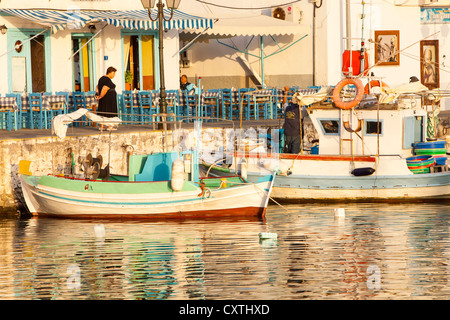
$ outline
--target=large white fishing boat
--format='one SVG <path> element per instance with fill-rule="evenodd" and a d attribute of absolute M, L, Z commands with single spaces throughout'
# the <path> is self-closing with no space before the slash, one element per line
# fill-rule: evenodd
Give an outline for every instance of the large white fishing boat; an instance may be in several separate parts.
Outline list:
<path fill-rule="evenodd" d="M 251 182 L 275 169 L 279 172 L 271 195 L 274 199 L 299 201 L 312 200 L 351 200 L 368 201 L 450 199 L 450 174 L 448 167 L 446 141 L 427 141 L 428 110 L 425 104 L 432 105 L 437 103 L 438 93 L 429 91 L 419 83 L 412 83 L 394 89 L 385 88 L 377 95 L 364 95 L 364 86 L 360 79 L 345 79 L 335 87 L 331 99 L 331 91 L 324 89 L 313 95 L 299 97 L 298 102 L 299 106 L 307 106 L 308 115 L 316 131 L 319 141 L 318 145 L 312 148 L 314 155 L 303 150 L 298 154 L 284 154 L 256 148 L 248 152 L 238 152 L 234 155 L 232 164 L 224 165 L 203 162 L 201 166 L 208 175 L 219 176 L 227 176 L 238 173 L 248 177 Z M 347 95 L 351 96 L 349 102 L 343 97 Z M 348 85 L 355 85 L 357 90 L 348 87 Z"/>

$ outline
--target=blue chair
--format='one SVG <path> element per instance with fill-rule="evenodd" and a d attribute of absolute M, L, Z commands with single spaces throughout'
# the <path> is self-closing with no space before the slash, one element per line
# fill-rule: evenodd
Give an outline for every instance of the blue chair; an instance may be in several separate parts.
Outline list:
<path fill-rule="evenodd" d="M 269 115 L 268 115 L 270 119 L 277 119 L 278 117 L 278 107 L 279 103 L 278 98 L 278 89 L 276 88 L 272 88 L 271 93 L 271 95 L 268 107 L 268 111 Z"/>
<path fill-rule="evenodd" d="M 81 108 L 86 108 L 86 103 L 85 92 L 73 92 L 73 110 L 75 111 Z M 85 116 L 83 116 L 80 120 L 83 127 L 87 126 L 86 125 L 86 120 L 87 120 Z M 80 126 L 80 122 L 74 122 L 74 126 L 78 127 Z"/>
<path fill-rule="evenodd" d="M 42 95 L 39 93 L 30 93 L 28 96 L 28 112 L 24 112 L 21 117 L 25 117 L 26 121 L 29 125 L 29 129 L 39 128 L 37 129 L 42 129 L 48 125 L 44 120 L 44 112 L 42 104 Z"/>
<path fill-rule="evenodd" d="M 254 95 L 249 93 L 253 90 L 249 90 L 247 91 L 243 91 L 240 95 L 240 103 L 243 107 L 243 116 L 245 116 L 245 120 L 255 120 L 259 119 L 259 113 L 257 108 L 256 99 Z"/>
<path fill-rule="evenodd" d="M 85 106 L 87 110 L 92 111 L 93 111 L 93 105 L 91 104 L 86 103 L 87 99 L 86 101 L 86 94 L 87 96 L 91 96 L 95 97 L 96 93 L 95 91 L 89 91 L 85 93 Z M 97 100 L 93 100 L 95 101 L 94 105 L 97 105 Z"/>
<path fill-rule="evenodd" d="M 241 88 L 239 89 L 238 90 L 238 100 L 237 113 L 236 118 L 239 119 L 241 115 L 246 118 L 245 119 L 245 120 L 249 120 L 250 119 L 251 109 L 250 111 L 251 104 L 249 104 L 249 92 L 252 91 L 250 88 Z M 239 109 L 242 107 L 242 110 Z"/>
<path fill-rule="evenodd" d="M 208 91 L 204 93 L 205 97 L 204 98 L 204 104 L 202 107 L 204 116 L 207 117 L 211 118 L 210 121 L 213 122 L 214 120 L 219 121 L 219 114 L 220 114 L 219 110 L 220 104 L 219 106 L 220 96 L 220 90 L 218 89 L 209 89 Z"/>
<path fill-rule="evenodd" d="M 15 123 L 17 124 L 17 129 L 25 128 L 27 126 L 23 126 L 21 117 L 22 115 L 22 95 L 19 93 L 9 93 L 5 94 L 5 97 L 12 97 L 16 98 L 17 111 L 14 115 L 15 119 Z"/>
<path fill-rule="evenodd" d="M 47 107 L 50 109 L 44 110 L 43 109 L 44 115 L 44 119 L 46 116 L 47 121 L 45 126 L 50 129 L 52 121 L 53 117 L 57 116 L 57 115 L 65 113 L 66 107 L 65 105 L 60 106 L 56 104 L 51 104 Z M 52 96 L 55 95 L 51 92 L 45 92 L 41 95 L 44 96 Z"/>
<path fill-rule="evenodd" d="M 150 123 L 152 119 L 151 120 L 151 115 L 156 114 L 154 113 L 159 113 L 159 104 L 158 107 L 154 107 L 152 103 L 152 92 L 150 91 L 140 91 L 139 94 L 139 101 L 140 105 L 139 110 L 139 116 L 141 124 Z"/>
<path fill-rule="evenodd" d="M 221 89 L 221 93 L 222 119 L 227 120 L 225 119 L 232 120 L 234 104 L 233 93 L 231 89 L 229 89 L 223 88 L 225 89 Z"/>
<path fill-rule="evenodd" d="M 126 90 L 122 92 L 121 100 L 122 102 L 122 109 L 124 114 L 123 119 L 124 120 L 130 122 L 135 122 L 137 118 L 136 113 L 139 108 L 135 108 L 138 109 L 135 111 L 133 100 L 133 95 L 132 91 L 130 91 Z"/>
<path fill-rule="evenodd" d="M 183 114 L 180 114 L 179 101 L 179 91 L 177 90 L 166 90 L 167 99 L 166 97 L 167 105 L 167 113 L 174 113 L 176 117 L 177 118 L 173 120 L 177 120 Z M 170 117 L 168 120 L 171 119 Z"/>
<path fill-rule="evenodd" d="M 188 118 L 186 121 L 189 122 L 191 117 L 197 117 L 197 103 L 198 99 L 196 94 L 189 94 L 188 90 L 183 90 L 183 94 L 185 99 L 185 103 L 184 108 L 183 115 Z"/>
<path fill-rule="evenodd" d="M 13 108 L 10 106 L 0 106 L 0 129 L 5 129 L 9 131 L 11 131 L 13 126 L 13 122 L 14 112 Z"/>
<path fill-rule="evenodd" d="M 68 92 L 62 91 L 58 91 L 60 92 L 55 92 L 55 95 L 64 96 L 66 101 L 65 102 L 65 111 L 68 112 L 71 110 L 70 101 L 70 93 Z"/>

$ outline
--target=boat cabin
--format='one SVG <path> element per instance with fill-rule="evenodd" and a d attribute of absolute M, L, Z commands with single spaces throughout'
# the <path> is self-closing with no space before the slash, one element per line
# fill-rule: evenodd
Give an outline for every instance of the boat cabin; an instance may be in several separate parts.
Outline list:
<path fill-rule="evenodd" d="M 413 107 L 414 103 L 409 106 L 399 103 L 361 106 L 348 110 L 342 110 L 329 103 L 319 103 L 308 107 L 308 113 L 313 125 L 317 132 L 319 138 L 318 153 L 323 155 L 399 155 L 404 158 L 413 155 L 413 144 L 424 141 L 426 137 L 427 117 L 427 112 L 419 106 Z"/>

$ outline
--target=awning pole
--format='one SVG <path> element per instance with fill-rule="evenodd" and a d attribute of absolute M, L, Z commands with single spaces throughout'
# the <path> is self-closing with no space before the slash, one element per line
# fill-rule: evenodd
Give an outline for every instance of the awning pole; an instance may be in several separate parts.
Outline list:
<path fill-rule="evenodd" d="M 16 48 L 18 48 L 22 46 L 26 43 L 32 40 L 50 29 L 50 27 L 48 27 L 48 28 L 44 30 L 30 38 L 26 40 L 19 45 L 16 46 L 10 50 L 4 53 L 0 56 L 1 57 L 9 53 L 14 50 L 16 50 Z"/>
<path fill-rule="evenodd" d="M 297 43 L 302 40 L 309 35 L 307 34 L 303 36 L 299 39 L 292 43 L 287 46 L 286 46 L 281 49 L 280 49 L 273 53 L 266 56 L 266 58 L 270 57 L 274 55 L 282 52 L 286 50 Z"/>
<path fill-rule="evenodd" d="M 67 59 L 69 60 L 71 59 L 80 51 L 89 43 L 100 33 L 104 30 L 103 29 L 109 24 L 107 24 L 104 26 L 93 36 L 82 46 L 74 53 Z"/>
<path fill-rule="evenodd" d="M 260 38 L 260 50 L 261 68 L 262 88 L 265 89 L 266 87 L 265 83 L 264 70 L 264 42 L 263 35 L 261 35 Z"/>
<path fill-rule="evenodd" d="M 196 40 L 208 30 L 211 28 L 209 27 L 208 27 L 205 29 L 200 33 L 192 40 L 186 45 L 183 48 L 173 54 L 175 55 L 171 56 L 174 57 L 179 54 L 183 52 L 183 51 L 188 49 Z M 215 23 L 220 20 L 218 19 L 217 19 L 213 22 Z"/>

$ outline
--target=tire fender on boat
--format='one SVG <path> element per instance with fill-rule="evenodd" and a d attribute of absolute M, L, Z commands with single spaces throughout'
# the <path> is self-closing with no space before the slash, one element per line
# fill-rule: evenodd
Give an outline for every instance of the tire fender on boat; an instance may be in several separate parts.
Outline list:
<path fill-rule="evenodd" d="M 333 100 L 336 106 L 341 109 L 346 110 L 351 109 L 360 103 L 364 95 L 364 87 L 362 81 L 358 79 L 347 78 L 340 81 L 336 86 L 333 91 Z M 340 94 L 341 90 L 348 85 L 353 85 L 357 88 L 357 92 L 355 97 L 352 101 L 346 102 L 342 101 Z"/>

